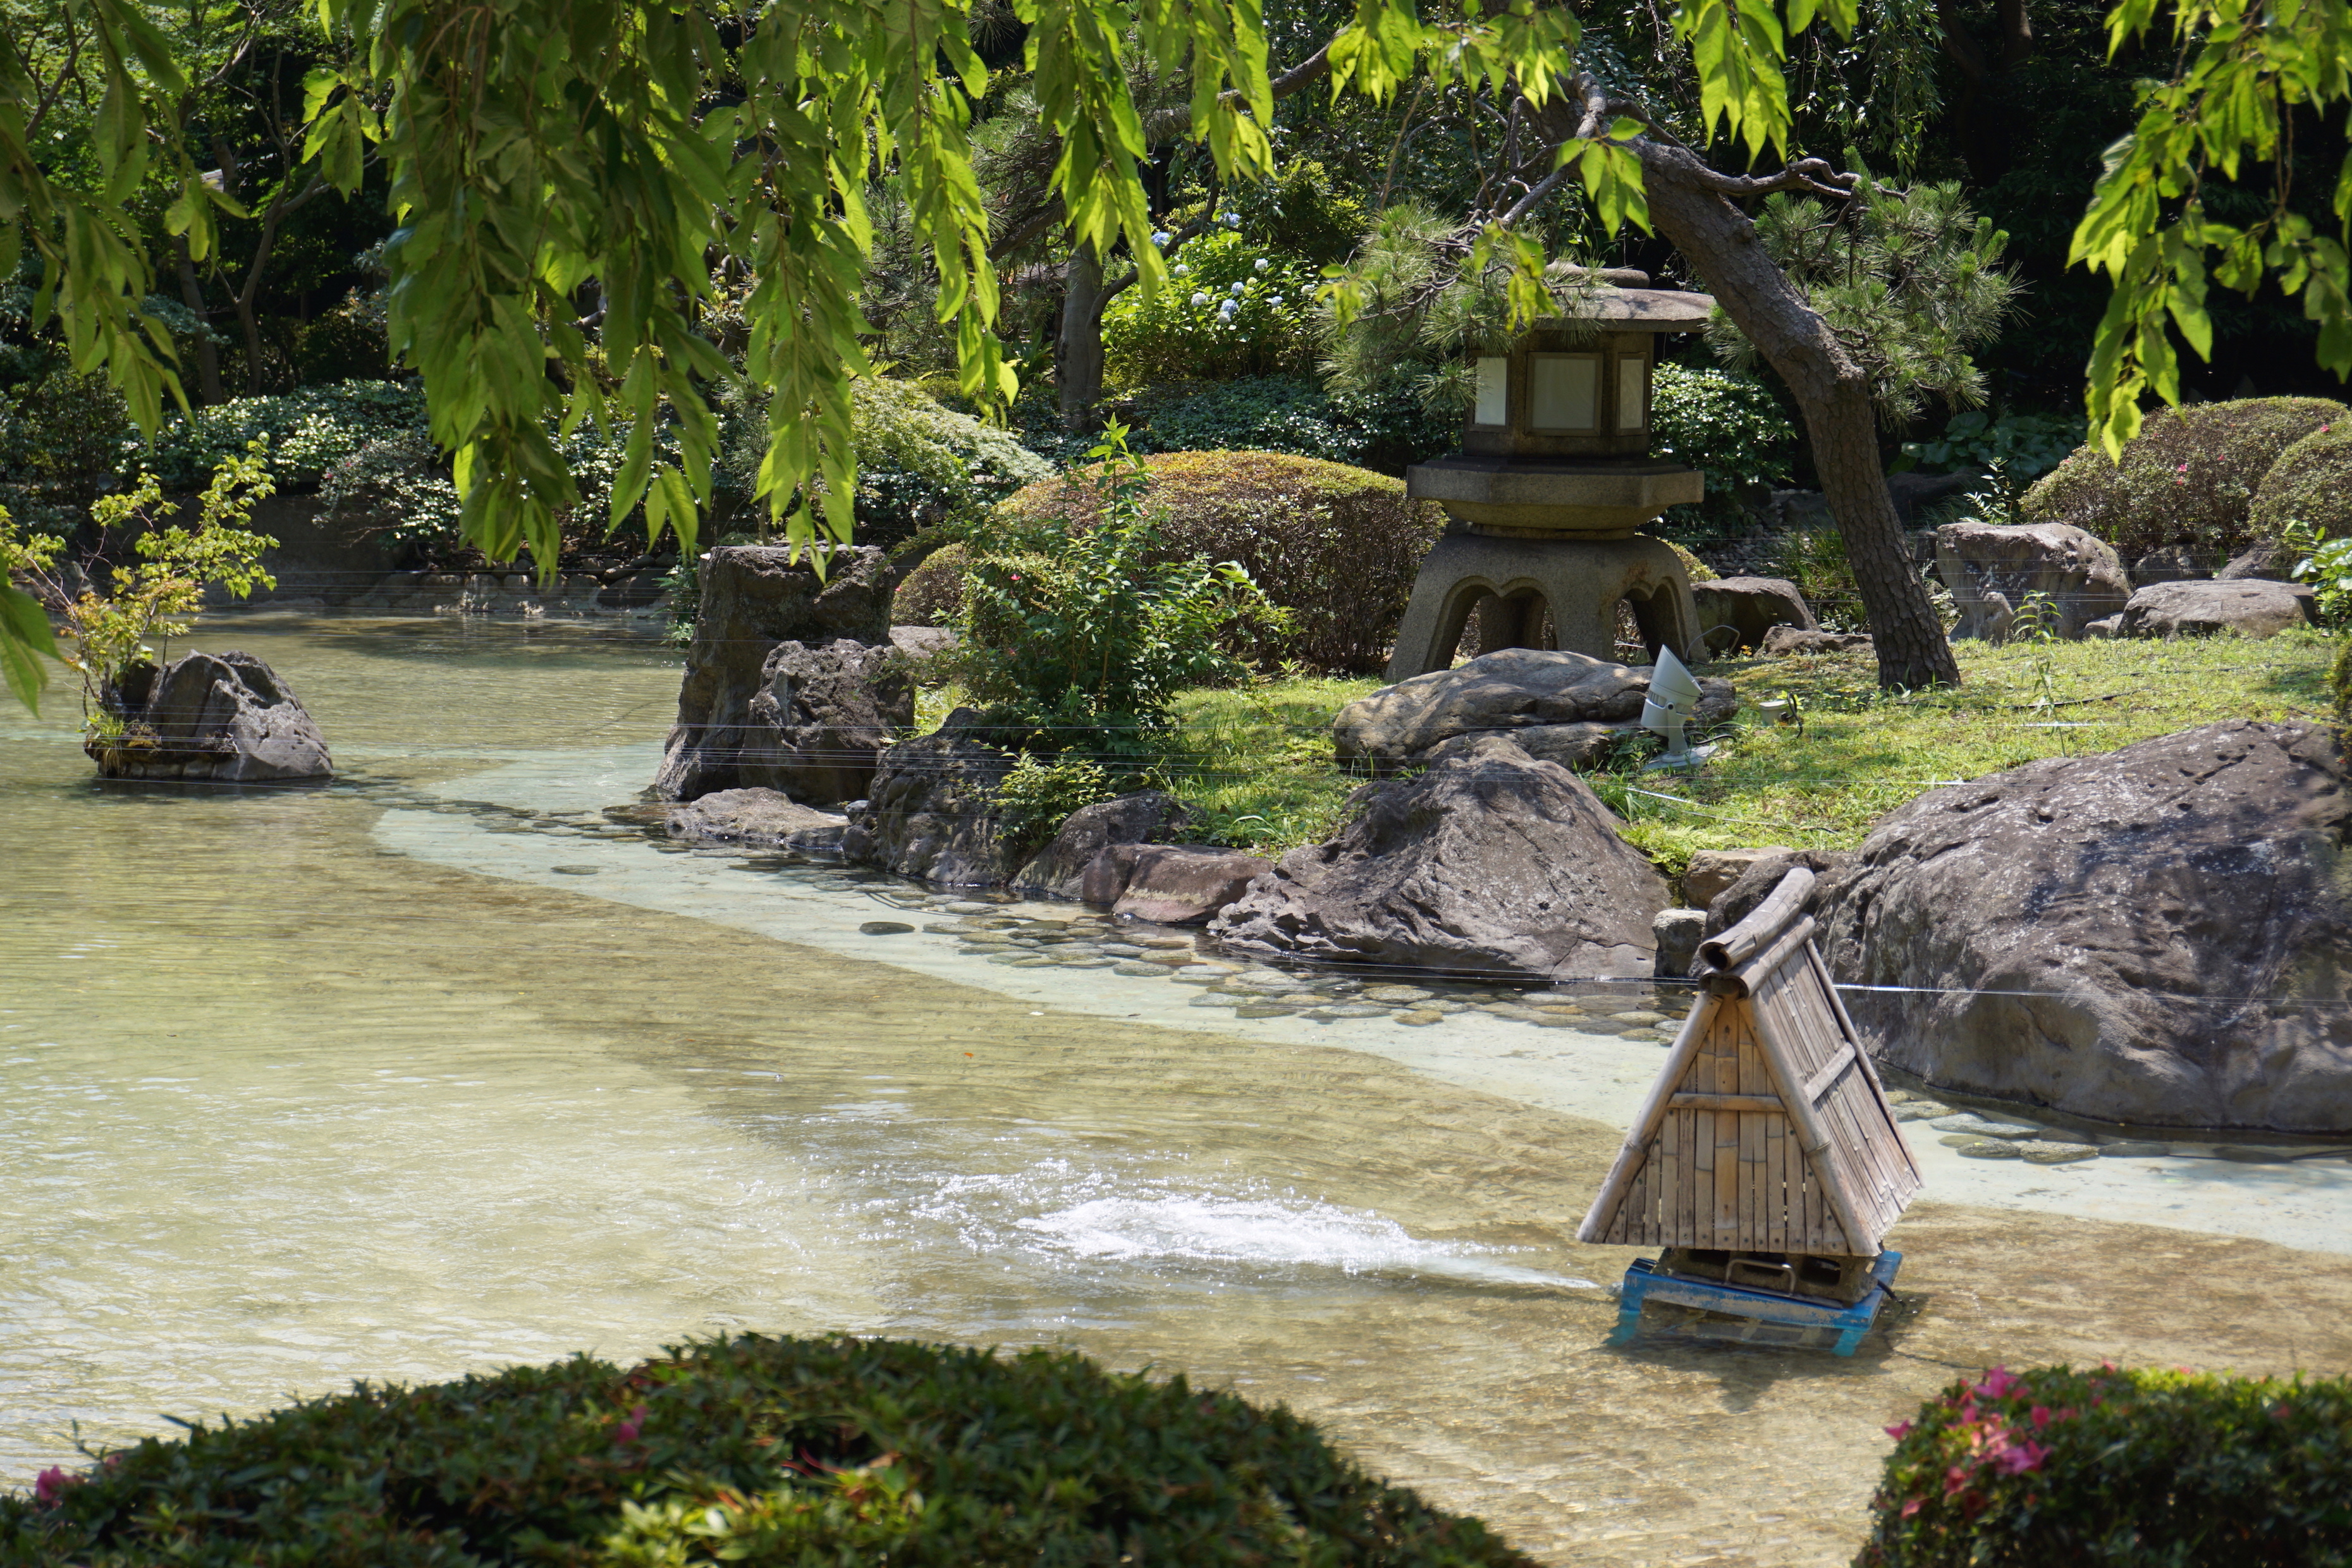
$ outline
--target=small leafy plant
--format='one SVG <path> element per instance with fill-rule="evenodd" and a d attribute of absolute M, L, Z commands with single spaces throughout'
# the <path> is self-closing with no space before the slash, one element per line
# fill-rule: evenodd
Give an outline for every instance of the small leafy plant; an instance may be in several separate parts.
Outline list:
<path fill-rule="evenodd" d="M 2352 535 L 2332 538 L 2324 531 L 2301 522 L 2289 523 L 2281 539 L 2288 552 L 2301 555 L 2292 571 L 2294 580 L 2312 584 L 2321 618 L 2330 625 L 2340 625 L 2352 616 Z"/>
<path fill-rule="evenodd" d="M 1150 503 L 1150 470 L 1127 448 L 1125 428 L 1114 421 L 1092 454 L 1098 517 L 1090 526 L 1066 527 L 1053 518 L 1016 519 L 972 562 L 964 582 L 963 645 L 953 657 L 953 674 L 1015 745 L 1046 753 L 1076 749 L 1106 758 L 1141 758 L 1180 690 L 1244 679 L 1247 668 L 1227 647 L 1248 626 L 1282 627 L 1285 616 L 1237 563 L 1152 560 L 1163 514 Z"/>
<path fill-rule="evenodd" d="M 2117 1368 L 2108 1363 L 2089 1372 L 2061 1365 L 2014 1373 L 1997 1366 L 1979 1380 L 1956 1382 L 1913 1419 L 1887 1429 L 1897 1439 L 1874 1501 L 1874 1526 L 1857 1568 L 2038 1568 L 2063 1562 L 2134 1568 L 2225 1563 L 2254 1568 L 2343 1563 L 2352 1545 L 2352 1382 L 2342 1378 L 2286 1380 Z"/>
<path fill-rule="evenodd" d="M 0 522 L 0 559 L 33 580 L 51 603 L 63 605 L 68 664 L 81 675 L 88 731 L 97 739 L 121 731 L 117 681 L 131 664 L 155 657 L 149 640 L 184 635 L 202 607 L 206 589 L 216 584 L 239 598 L 276 582 L 259 561 L 278 541 L 250 530 L 252 508 L 275 492 L 267 460 L 268 438 L 256 437 L 244 454 L 224 458 L 199 501 L 194 527 L 169 523 L 158 478 L 151 471 L 130 491 L 100 497 L 91 506 L 91 518 L 103 529 L 142 528 L 133 546 L 140 562 L 115 569 L 109 593 L 89 589 L 71 596 L 52 574 L 59 544 L 53 537 L 19 535 Z"/>
<path fill-rule="evenodd" d="M 1114 797 L 1119 792 L 1109 773 L 1090 758 L 1069 752 L 1046 762 L 1025 751 L 996 788 L 995 808 L 1007 837 L 1023 846 L 1038 844 L 1077 810 Z"/>

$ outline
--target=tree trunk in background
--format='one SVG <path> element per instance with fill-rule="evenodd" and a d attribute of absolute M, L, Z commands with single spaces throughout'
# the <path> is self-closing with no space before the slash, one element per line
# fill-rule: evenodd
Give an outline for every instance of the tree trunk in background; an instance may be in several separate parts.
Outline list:
<path fill-rule="evenodd" d="M 1066 289 L 1056 351 L 1056 374 L 1060 414 L 1065 429 L 1072 434 L 1084 434 L 1097 428 L 1104 379 L 1102 318 L 1104 301 L 1103 269 L 1100 256 L 1090 244 L 1075 248 L 1066 271 Z"/>
<path fill-rule="evenodd" d="M 197 402 L 200 406 L 215 406 L 226 401 L 221 380 L 217 347 L 209 333 L 197 341 L 196 353 L 199 384 Z M 178 278 L 184 304 L 204 322 L 209 324 L 209 308 L 184 236 L 174 237 Z"/>
<path fill-rule="evenodd" d="M 1804 418 L 1825 500 L 1837 518 L 1873 635 L 1882 687 L 1910 689 L 1958 682 L 1958 666 L 1925 585 L 1910 563 L 1908 546 L 1878 460 L 1875 416 L 1865 380 L 1828 326 L 1757 240 L 1753 225 L 1742 211 L 1708 184 L 1708 171 L 1691 152 L 1644 137 L 1635 143 L 1643 158 L 1649 213 L 1657 229 L 1690 260 L 1730 320 L 1771 364 L 1795 396 Z"/>

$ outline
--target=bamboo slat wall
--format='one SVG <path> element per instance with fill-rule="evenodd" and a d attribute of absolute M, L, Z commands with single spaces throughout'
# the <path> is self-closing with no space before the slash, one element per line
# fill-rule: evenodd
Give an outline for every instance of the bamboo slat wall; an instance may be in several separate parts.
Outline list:
<path fill-rule="evenodd" d="M 1794 914 L 1794 898 L 1778 914 L 1781 929 L 1751 937 L 1752 958 L 1702 992 L 1654 1091 L 1579 1236 L 1586 1242 L 1837 1256 L 1871 1256 L 1922 1184 L 1880 1085 L 1810 938 L 1812 922 Z"/>

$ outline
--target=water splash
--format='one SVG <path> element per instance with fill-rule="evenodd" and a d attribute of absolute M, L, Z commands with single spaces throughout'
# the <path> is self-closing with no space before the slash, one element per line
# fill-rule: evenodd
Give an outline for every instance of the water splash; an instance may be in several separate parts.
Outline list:
<path fill-rule="evenodd" d="M 1592 1281 L 1496 1261 L 1486 1247 L 1417 1238 L 1392 1219 L 1318 1202 L 1179 1194 L 1160 1195 L 1097 1197 L 1013 1222 L 1016 1227 L 1078 1258 L 1139 1262 L 1175 1260 L 1334 1269 L 1349 1274 L 1408 1274 L 1452 1279 L 1473 1283 L 1597 1289 Z"/>

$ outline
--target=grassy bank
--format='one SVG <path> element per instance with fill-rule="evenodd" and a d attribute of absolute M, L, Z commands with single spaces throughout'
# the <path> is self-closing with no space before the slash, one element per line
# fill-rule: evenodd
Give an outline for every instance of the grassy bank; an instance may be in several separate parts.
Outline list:
<path fill-rule="evenodd" d="M 1878 816 L 1925 791 L 2048 757 L 2105 751 L 2161 734 L 2231 718 L 2318 720 L 2330 713 L 2326 676 L 2337 643 L 2316 633 L 2290 633 L 2262 642 L 2226 637 L 2188 641 L 1956 647 L 1965 679 L 1955 690 L 1883 695 L 1866 654 L 1716 663 L 1706 672 L 1729 678 L 1744 698 L 1743 716 L 1715 758 L 1697 775 L 1599 774 L 1588 780 L 1628 824 L 1626 837 L 1674 872 L 1697 849 L 1774 844 L 1838 849 L 1857 844 Z M 1375 681 L 1307 680 L 1187 694 L 1180 706 L 1180 738 L 1167 784 L 1208 809 L 1216 838 L 1267 852 L 1326 837 L 1358 783 L 1330 763 L 1328 721 L 1342 704 L 1377 687 Z M 1792 698 L 1802 724 L 1759 725 L 1751 717 L 1759 700 Z"/>

